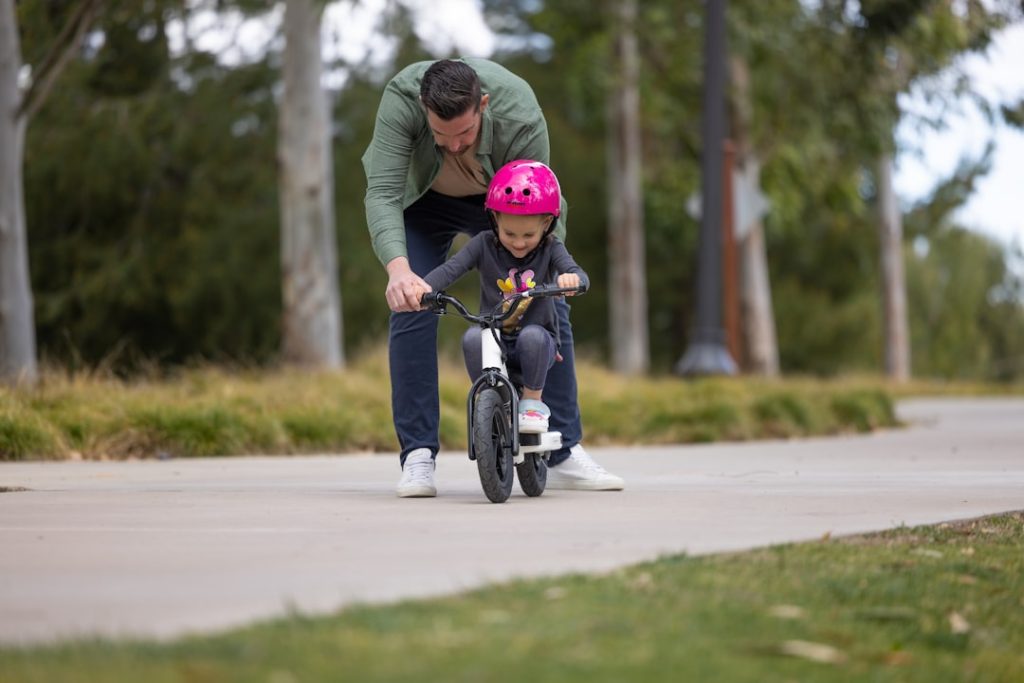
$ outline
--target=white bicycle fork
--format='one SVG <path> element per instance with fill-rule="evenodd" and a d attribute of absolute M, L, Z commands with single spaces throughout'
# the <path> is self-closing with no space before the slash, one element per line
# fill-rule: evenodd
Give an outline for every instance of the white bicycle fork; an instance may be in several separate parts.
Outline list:
<path fill-rule="evenodd" d="M 561 449 L 562 445 L 562 436 L 560 432 L 554 431 L 550 431 L 540 434 L 519 434 L 520 444 L 515 456 L 515 464 L 522 464 L 525 454 L 538 452 L 545 453 Z M 500 373 L 504 377 L 509 377 L 502 355 L 502 349 L 492 330 L 485 328 L 481 330 L 481 351 L 482 367 L 485 372 L 490 369 Z M 511 419 L 518 420 L 518 415 L 513 415 Z"/>

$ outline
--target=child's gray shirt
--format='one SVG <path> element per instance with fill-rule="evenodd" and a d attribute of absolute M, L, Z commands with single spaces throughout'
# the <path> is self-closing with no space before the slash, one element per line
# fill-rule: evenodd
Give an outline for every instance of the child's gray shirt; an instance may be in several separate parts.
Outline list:
<path fill-rule="evenodd" d="M 572 257 L 560 240 L 551 234 L 531 253 L 521 259 L 514 256 L 502 245 L 493 231 L 486 231 L 476 235 L 453 257 L 427 274 L 424 279 L 435 291 L 444 290 L 470 270 L 477 269 L 480 275 L 480 312 L 490 312 L 513 291 L 523 291 L 532 282 L 534 286 L 554 284 L 559 274 L 573 273 L 579 276 L 583 285 L 589 286 L 588 276 Z M 557 344 L 559 339 L 557 318 L 553 298 L 526 299 L 519 307 L 519 312 L 504 323 L 505 334 L 513 334 L 525 325 L 539 324 L 551 332 Z"/>

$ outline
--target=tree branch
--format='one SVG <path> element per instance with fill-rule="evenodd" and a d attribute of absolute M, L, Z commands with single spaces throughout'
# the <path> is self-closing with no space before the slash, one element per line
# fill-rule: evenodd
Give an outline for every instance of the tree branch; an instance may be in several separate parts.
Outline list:
<path fill-rule="evenodd" d="M 103 0 L 84 0 L 76 9 L 61 31 L 37 69 L 33 73 L 32 84 L 26 92 L 16 113 L 16 117 L 23 117 L 27 120 L 31 118 L 43 103 L 60 73 L 65 67 L 80 44 L 85 34 L 92 25 Z"/>

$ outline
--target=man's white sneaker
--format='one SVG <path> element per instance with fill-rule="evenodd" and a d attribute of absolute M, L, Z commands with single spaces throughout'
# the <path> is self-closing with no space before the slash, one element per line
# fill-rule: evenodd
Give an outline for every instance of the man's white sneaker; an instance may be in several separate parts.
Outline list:
<path fill-rule="evenodd" d="M 547 480 L 547 489 L 562 489 L 600 491 L 622 490 L 624 486 L 624 479 L 608 472 L 591 458 L 580 444 L 571 447 L 569 458 L 555 466 L 549 466 Z"/>
<path fill-rule="evenodd" d="M 434 479 L 435 463 L 430 450 L 425 448 L 421 448 L 411 451 L 407 456 L 403 468 L 403 474 L 397 486 L 397 496 L 402 497 L 436 497 L 436 490 Z"/>

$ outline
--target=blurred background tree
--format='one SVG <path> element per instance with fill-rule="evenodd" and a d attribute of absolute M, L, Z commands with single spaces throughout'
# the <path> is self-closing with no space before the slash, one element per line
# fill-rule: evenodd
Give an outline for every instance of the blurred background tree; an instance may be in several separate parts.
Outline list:
<path fill-rule="evenodd" d="M 54 85 L 92 27 L 100 5 L 100 0 L 85 0 L 72 8 L 50 5 L 37 6 L 20 18 L 13 0 L 0 0 L 0 382 L 33 384 L 38 380 L 35 320 L 29 269 L 24 184 L 25 137 L 28 124 L 46 100 Z M 23 52 L 20 28 L 27 21 L 45 38 Z"/>
<path fill-rule="evenodd" d="M 282 306 L 276 146 L 282 57 L 280 40 L 257 58 L 232 64 L 188 41 L 171 49 L 172 28 L 209 5 L 168 0 L 121 0 L 105 5 L 94 28 L 28 131 L 25 150 L 25 197 L 38 343 L 43 358 L 72 368 L 103 365 L 128 374 L 148 365 L 163 368 L 196 361 L 272 364 L 280 360 Z M 771 206 L 762 221 L 779 363 L 787 373 L 881 372 L 884 367 L 876 176 L 879 157 L 893 151 L 893 130 L 903 116 L 896 97 L 921 84 L 935 99 L 979 98 L 962 79 L 934 78 L 967 51 L 984 49 L 999 26 L 1021 17 L 1018 3 L 734 0 L 729 4 L 730 49 L 749 71 L 747 138 Z M 484 14 L 499 38 L 497 59 L 532 83 L 550 125 L 553 161 L 570 204 L 569 246 L 595 282 L 591 293 L 572 302 L 577 344 L 597 359 L 609 358 L 609 231 L 608 116 L 618 22 L 616 4 L 563 0 L 487 0 Z M 697 223 L 684 206 L 698 191 L 703 3 L 654 0 L 637 3 L 638 84 L 650 368 L 666 373 L 685 348 L 692 314 Z M 1018 254 L 952 221 L 985 164 L 970 163 L 904 216 L 903 254 L 914 375 L 1015 380 L 1024 374 L 1024 316 Z M 332 92 L 336 215 L 340 288 L 345 296 L 344 346 L 357 352 L 385 343 L 384 271 L 372 253 L 365 225 L 360 157 L 369 141 L 381 89 L 392 73 L 410 61 L 443 57 L 427 48 L 403 4 L 391 3 L 380 26 L 395 48 L 389 62 L 326 64 L 345 71 L 344 85 Z M 26 0 L 17 4 L 24 53 L 36 56 L 51 36 L 52 25 L 37 20 L 42 9 L 68 5 Z M 221 1 L 216 11 L 273 12 L 273 1 Z M 986 111 L 1012 121 L 1017 103 L 989 102 Z M 890 78 L 895 54 L 904 66 L 899 78 Z"/>
<path fill-rule="evenodd" d="M 166 26 L 183 12 L 180 2 L 141 2 L 108 5 L 94 34 L 29 132 L 26 157 L 26 199 L 40 348 L 44 357 L 72 366 L 104 364 L 127 372 L 145 364 L 175 364 L 198 356 L 216 361 L 269 359 L 278 347 L 281 309 L 275 152 L 276 111 L 273 90 L 280 77 L 275 54 L 253 64 L 228 69 L 209 53 L 192 49 L 177 57 L 170 55 Z M 26 44 L 34 38 L 26 25 Z"/>

